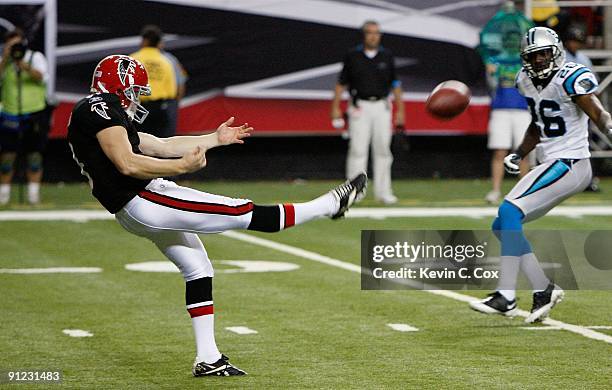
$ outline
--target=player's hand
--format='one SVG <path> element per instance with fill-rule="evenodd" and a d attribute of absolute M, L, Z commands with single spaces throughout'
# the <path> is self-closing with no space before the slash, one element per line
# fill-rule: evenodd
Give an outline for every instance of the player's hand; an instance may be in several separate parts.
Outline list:
<path fill-rule="evenodd" d="M 199 170 L 206 166 L 207 162 L 205 155 L 205 151 L 203 147 L 198 146 L 193 149 L 183 156 L 181 160 L 183 162 L 186 173 L 194 172 Z"/>
<path fill-rule="evenodd" d="M 521 160 L 521 158 L 518 154 L 514 153 L 510 154 L 504 158 L 504 165 L 505 169 L 508 173 L 516 175 L 520 173 L 520 169 L 519 164 Z"/>
<path fill-rule="evenodd" d="M 219 145 L 227 145 L 236 143 L 240 144 L 244 144 L 243 138 L 247 137 L 251 135 L 250 132 L 254 129 L 247 124 L 249 123 L 245 123 L 240 126 L 236 127 L 230 127 L 234 121 L 234 117 L 230 117 L 227 121 L 221 124 L 218 128 L 216 132 Z"/>

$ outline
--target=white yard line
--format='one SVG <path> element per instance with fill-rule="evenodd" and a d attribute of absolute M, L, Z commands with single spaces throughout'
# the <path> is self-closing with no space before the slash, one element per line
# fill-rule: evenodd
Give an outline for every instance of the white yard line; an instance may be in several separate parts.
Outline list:
<path fill-rule="evenodd" d="M 346 262 L 326 256 L 289 245 L 280 243 L 274 241 L 253 236 L 248 234 L 231 231 L 220 233 L 227 237 L 290 254 L 321 263 L 350 271 L 359 273 L 368 271 L 358 265 Z M 543 324 L 553 326 L 592 339 L 606 342 L 612 345 L 612 336 L 597 332 L 586 327 L 571 324 L 549 318 L 543 320 Z M 440 290 L 422 290 L 422 291 L 464 302 L 468 302 L 478 299 L 474 297 L 452 291 Z M 517 310 L 518 316 L 527 317 L 529 313 L 523 310 Z"/>
<path fill-rule="evenodd" d="M 94 334 L 86 330 L 76 329 L 64 329 L 62 332 L 67 335 L 71 337 L 75 337 L 79 338 L 84 337 L 92 337 L 93 335 Z"/>
<path fill-rule="evenodd" d="M 46 268 L 18 268 L 12 269 L 0 268 L 0 273 L 11 274 L 45 274 L 68 273 L 98 273 L 102 272 L 102 268 L 96 267 L 50 267 Z"/>
<path fill-rule="evenodd" d="M 374 208 L 358 207 L 347 211 L 347 218 L 372 218 L 376 219 L 393 218 L 432 217 L 464 217 L 473 218 L 492 217 L 497 215 L 497 208 L 493 207 L 414 207 Z M 0 221 L 66 221 L 85 222 L 91 220 L 107 220 L 114 219 L 113 215 L 104 210 L 89 210 L 73 209 L 71 210 L 47 210 L 25 211 L 0 211 Z M 598 216 L 612 216 L 612 206 L 560 206 L 550 211 L 547 215 L 552 216 L 558 216 L 574 218 L 591 215 Z"/>
<path fill-rule="evenodd" d="M 225 329 L 234 333 L 241 335 L 257 334 L 258 332 L 257 331 L 244 326 L 234 326 L 232 327 L 226 327 Z"/>
<path fill-rule="evenodd" d="M 52 210 L 22 211 L 4 211 L 0 212 L 0 221 L 63 221 L 84 222 L 92 220 L 103 220 L 114 219 L 115 216 L 104 210 L 76 210 Z"/>
<path fill-rule="evenodd" d="M 415 327 L 411 326 L 407 324 L 396 324 L 390 323 L 386 325 L 392 329 L 401 332 L 414 332 L 419 331 L 419 329 Z"/>

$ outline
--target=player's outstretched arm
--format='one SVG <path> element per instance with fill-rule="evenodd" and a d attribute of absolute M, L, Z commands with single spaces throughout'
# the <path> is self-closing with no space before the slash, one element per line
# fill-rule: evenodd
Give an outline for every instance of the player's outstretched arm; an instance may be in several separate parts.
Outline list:
<path fill-rule="evenodd" d="M 610 136 L 612 136 L 612 118 L 609 112 L 605 110 L 599 99 L 594 94 L 587 94 L 585 95 L 581 95 L 574 97 L 574 102 L 585 112 L 601 131 Z"/>
<path fill-rule="evenodd" d="M 113 126 L 100 131 L 96 135 L 97 139 L 106 155 L 113 163 L 119 172 L 125 175 L 141 179 L 150 179 L 165 176 L 171 176 L 196 171 L 206 166 L 205 150 L 198 146 L 187 152 L 181 158 L 164 160 L 133 153 L 131 145 L 127 136 L 126 130 L 120 126 Z"/>
<path fill-rule="evenodd" d="M 180 157 L 189 151 L 198 146 L 205 151 L 218 146 L 227 145 L 236 143 L 240 144 L 244 143 L 243 139 L 249 136 L 253 128 L 246 123 L 236 127 L 231 126 L 234 121 L 234 117 L 230 117 L 226 122 L 222 123 L 214 133 L 196 136 L 178 136 L 166 138 L 158 138 L 152 135 L 145 133 L 139 133 L 140 141 L 139 149 L 148 156 L 165 157 Z"/>

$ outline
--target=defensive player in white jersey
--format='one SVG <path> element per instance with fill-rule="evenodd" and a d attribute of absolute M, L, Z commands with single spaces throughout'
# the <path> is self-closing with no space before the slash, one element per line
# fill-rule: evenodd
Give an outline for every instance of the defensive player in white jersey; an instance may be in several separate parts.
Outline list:
<path fill-rule="evenodd" d="M 522 42 L 521 54 L 523 66 L 516 79 L 517 88 L 527 100 L 532 116 L 532 121 L 520 146 L 504 160 L 506 171 L 518 175 L 520 160 L 535 148 L 538 165 L 519 181 L 506 196 L 498 211 L 498 215 L 493 224 L 492 229 L 501 242 L 501 270 L 497 290 L 482 301 L 474 301 L 470 305 L 474 310 L 489 314 L 513 315 L 516 307 L 515 291 L 519 271 L 523 271 L 533 287 L 533 301 L 531 313 L 525 320 L 530 323 L 546 317 L 555 304 L 562 300 L 564 293 L 562 289 L 550 281 L 542 270 L 522 230 L 522 224 L 538 218 L 569 197 L 584 190 L 590 182 L 592 173 L 589 159 L 588 128 L 589 117 L 601 130 L 608 133 L 612 127 L 611 117 L 594 94 L 598 86 L 597 79 L 590 69 L 582 65 L 564 61 L 565 54 L 561 41 L 553 30 L 542 27 L 529 29 Z"/>
<path fill-rule="evenodd" d="M 367 179 L 364 173 L 309 202 L 266 206 L 255 204 L 247 199 L 234 199 L 193 190 L 160 178 L 200 170 L 206 165 L 205 153 L 209 149 L 219 146 L 242 142 L 252 129 L 246 124 L 232 128 L 233 118 L 220 125 L 216 132 L 199 136 L 182 136 L 159 139 L 149 134 L 139 133 L 132 122 L 143 123 L 148 112 L 139 104 L 139 96 L 150 93 L 147 72 L 140 62 L 128 56 L 113 55 L 105 58 L 97 65 L 92 79 L 91 94 L 79 101 L 74 107 L 68 129 L 68 140 L 76 161 L 90 181 L 93 194 L 108 211 L 114 214 L 119 223 L 129 232 L 151 240 L 180 270 L 186 283 L 186 306 L 192 320 L 196 344 L 196 360 L 193 367 L 193 376 L 222 376 L 245 375 L 243 371 L 229 363 L 228 358 L 220 353 L 215 342 L 212 285 L 214 271 L 205 248 L 196 233 L 215 233 L 231 229 L 245 229 L 269 232 L 274 232 L 321 217 L 340 218 L 359 197 L 364 195 Z"/>

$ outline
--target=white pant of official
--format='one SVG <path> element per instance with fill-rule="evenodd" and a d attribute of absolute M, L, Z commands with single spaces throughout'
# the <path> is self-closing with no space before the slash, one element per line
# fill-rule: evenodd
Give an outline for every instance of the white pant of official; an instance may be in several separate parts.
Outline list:
<path fill-rule="evenodd" d="M 523 222 L 529 222 L 542 216 L 564 200 L 577 193 L 584 191 L 591 181 L 592 171 L 589 158 L 576 160 L 560 159 L 551 161 L 537 166 L 524 176 L 506 196 L 505 200 L 517 206 L 524 214 Z"/>
<path fill-rule="evenodd" d="M 118 221 L 125 229 L 134 234 L 149 239 L 178 267 L 186 281 L 214 276 L 214 271 L 206 250 L 196 233 L 216 233 L 233 229 L 246 229 L 251 221 L 253 205 L 249 199 L 237 199 L 211 194 L 180 186 L 173 182 L 161 179 L 155 179 L 143 191 L 124 206 L 115 216 Z"/>
<path fill-rule="evenodd" d="M 374 196 L 379 199 L 387 198 L 393 195 L 391 183 L 391 169 L 393 158 L 390 147 L 392 139 L 391 114 L 391 104 L 387 99 L 375 101 L 357 100 L 358 108 L 352 105 L 348 108 L 350 141 L 346 168 L 347 178 L 350 179 L 367 170 L 370 143 L 372 145 L 373 165 L 373 178 Z"/>

